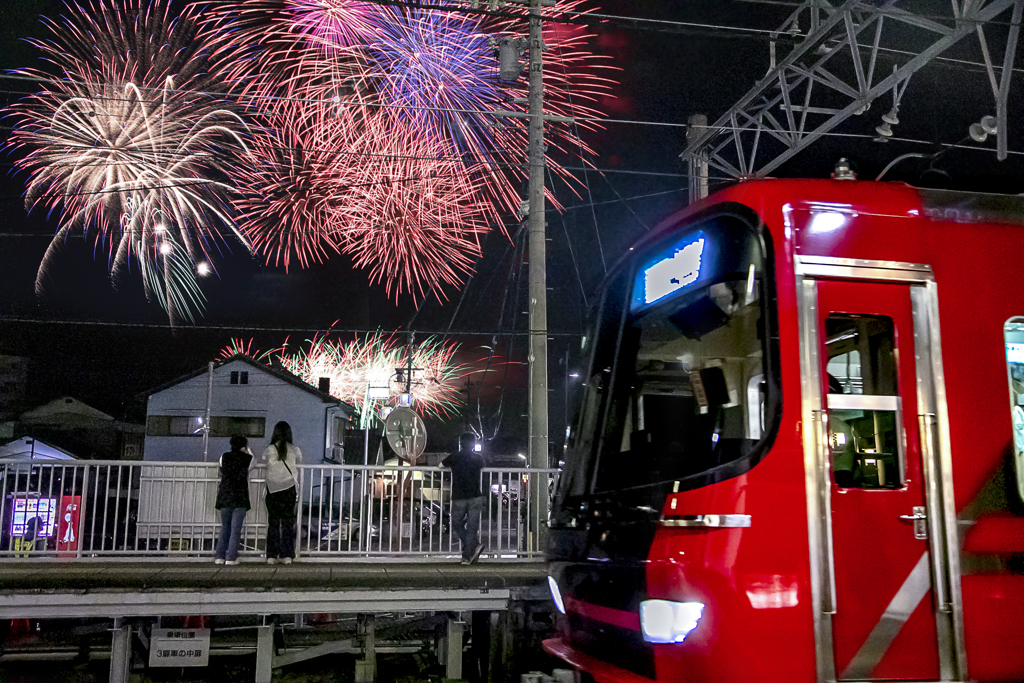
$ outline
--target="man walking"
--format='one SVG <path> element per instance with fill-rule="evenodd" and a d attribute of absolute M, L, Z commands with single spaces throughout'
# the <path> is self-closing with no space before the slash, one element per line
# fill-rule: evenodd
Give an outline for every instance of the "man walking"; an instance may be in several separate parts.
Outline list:
<path fill-rule="evenodd" d="M 480 474 L 484 464 L 482 456 L 476 452 L 476 436 L 470 431 L 459 436 L 459 450 L 443 460 L 442 465 L 452 469 L 452 525 L 460 540 L 463 558 L 461 564 L 466 565 L 475 563 L 479 558 L 484 546 L 479 542 L 479 525 L 483 502 L 483 497 L 480 487 Z"/>

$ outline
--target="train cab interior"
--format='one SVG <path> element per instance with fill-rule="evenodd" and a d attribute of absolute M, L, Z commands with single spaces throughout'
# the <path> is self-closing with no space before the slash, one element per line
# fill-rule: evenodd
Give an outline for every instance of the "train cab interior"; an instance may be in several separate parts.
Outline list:
<path fill-rule="evenodd" d="M 618 356 L 614 389 L 606 419 L 595 488 L 596 493 L 628 490 L 668 484 L 679 490 L 708 483 L 707 474 L 749 456 L 765 433 L 766 383 L 764 317 L 762 294 L 763 264 L 757 249 L 743 233 L 733 235 L 732 263 L 721 265 L 719 275 L 691 289 L 681 288 L 653 306 L 639 306 L 636 291 L 645 286 L 643 264 L 634 282 L 633 305 L 626 315 Z"/>

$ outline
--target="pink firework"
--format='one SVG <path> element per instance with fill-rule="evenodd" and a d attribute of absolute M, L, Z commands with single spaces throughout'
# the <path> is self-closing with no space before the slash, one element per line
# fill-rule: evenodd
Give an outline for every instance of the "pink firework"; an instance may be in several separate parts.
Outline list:
<path fill-rule="evenodd" d="M 244 355 L 258 362 L 263 362 L 269 365 L 274 355 L 280 351 L 278 348 L 270 351 L 262 351 L 255 345 L 255 340 L 251 338 L 247 341 L 240 338 L 234 338 L 220 351 L 219 358 L 225 360 L 237 355 Z"/>
<path fill-rule="evenodd" d="M 227 169 L 237 191 L 233 205 L 255 251 L 263 256 L 268 263 L 289 268 L 293 259 L 302 267 L 308 267 L 311 262 L 322 262 L 332 253 L 341 252 L 338 240 L 351 185 L 358 180 L 357 166 L 363 157 L 356 154 L 359 142 L 356 128 L 345 109 L 334 111 L 284 102 L 269 115 L 267 128 L 255 135 L 250 147 L 255 163 Z"/>
<path fill-rule="evenodd" d="M 358 267 L 369 270 L 371 282 L 383 282 L 389 294 L 401 295 L 404 291 L 422 297 L 431 286 L 437 296 L 443 297 L 443 285 L 459 286 L 480 253 L 479 236 L 488 229 L 484 218 L 488 207 L 480 202 L 478 190 L 480 176 L 446 153 L 444 148 L 428 137 L 406 137 L 400 127 L 378 131 L 365 147 L 373 150 L 373 156 L 365 159 L 359 168 L 362 178 L 351 187 L 342 237 L 344 252 L 352 255 Z"/>
<path fill-rule="evenodd" d="M 546 125 L 545 142 L 549 149 L 547 155 L 549 170 L 567 181 L 572 188 L 581 186 L 572 173 L 563 169 L 560 160 L 574 160 L 588 166 L 595 153 L 580 135 L 581 131 L 602 129 L 599 121 L 604 115 L 596 106 L 602 99 L 610 96 L 617 83 L 614 77 L 621 69 L 612 65 L 609 57 L 595 54 L 590 47 L 594 37 L 586 26 L 549 20 L 543 26 L 544 94 L 544 115 L 572 118 L 573 123 L 550 123 Z M 554 6 L 543 8 L 544 16 L 553 19 L 585 19 L 593 4 L 587 0 L 559 0 Z M 503 8 L 507 12 L 521 12 L 522 18 L 497 20 L 491 29 L 496 33 L 514 37 L 528 35 L 528 12 L 511 4 Z M 528 95 L 528 71 L 524 68 L 522 79 L 505 85 L 514 103 L 506 108 L 526 112 Z M 525 144 L 527 133 L 525 123 L 517 133 L 520 144 Z M 528 175 L 525 167 L 518 175 L 523 179 Z M 548 198 L 557 207 L 557 202 L 549 193 Z M 525 52 L 522 57 L 524 64 L 529 58 Z"/>
<path fill-rule="evenodd" d="M 379 6 L 372 3 L 355 0 L 286 0 L 285 11 L 294 30 L 305 35 L 310 46 L 317 48 L 330 55 L 338 49 L 361 43 L 375 34 L 376 30 L 372 16 L 379 11 Z"/>
<path fill-rule="evenodd" d="M 329 377 L 332 395 L 364 412 L 371 390 L 387 390 L 391 397 L 382 403 L 396 405 L 398 395 L 406 389 L 399 372 L 408 365 L 407 348 L 403 340 L 393 335 L 376 333 L 345 343 L 330 340 L 326 334 L 318 335 L 308 342 L 308 347 L 295 353 L 281 353 L 280 360 L 285 368 L 314 386 L 321 377 Z M 458 345 L 430 338 L 415 345 L 413 351 L 413 378 L 411 386 L 415 409 L 422 414 L 437 417 L 448 416 L 459 403 L 460 390 L 459 381 L 464 375 L 464 368 L 453 361 Z"/>
<path fill-rule="evenodd" d="M 218 42 L 217 53 L 233 56 L 232 77 L 249 102 L 268 113 L 273 131 L 261 145 L 266 170 L 247 172 L 245 196 L 245 219 L 252 223 L 256 248 L 273 262 L 308 264 L 339 250 L 354 257 L 355 263 L 396 297 L 409 292 L 417 297 L 462 283 L 479 254 L 479 235 L 519 210 L 527 171 L 526 71 L 516 83 L 500 81 L 494 39 L 527 36 L 527 12 L 511 4 L 503 6 L 504 17 L 471 14 L 427 6 L 380 5 L 362 0 L 214 0 L 204 4 L 208 38 Z M 577 189 L 583 186 L 563 165 L 588 165 L 592 151 L 580 137 L 580 130 L 599 127 L 589 120 L 601 116 L 593 105 L 612 90 L 612 67 L 588 48 L 590 37 L 584 27 L 548 22 L 545 26 L 545 114 L 573 118 L 572 122 L 547 124 L 548 168 Z M 281 100 L 318 111 L 334 106 L 343 125 L 330 130 L 274 120 Z M 583 12 L 585 0 L 564 0 L 543 11 L 548 17 L 572 18 Z M 314 149 L 339 151 L 346 161 L 326 171 L 332 160 L 315 158 Z M 275 148 L 304 150 L 303 158 L 271 158 Z M 268 177 L 274 168 L 288 169 L 277 184 Z M 549 192 L 548 199 L 556 209 L 559 201 Z M 305 111 L 292 120 L 308 121 Z"/>

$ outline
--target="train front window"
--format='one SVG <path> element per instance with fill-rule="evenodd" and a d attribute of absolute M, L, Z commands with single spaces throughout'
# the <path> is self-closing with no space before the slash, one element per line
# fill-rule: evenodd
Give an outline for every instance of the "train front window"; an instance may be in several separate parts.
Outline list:
<path fill-rule="evenodd" d="M 682 491 L 740 474 L 738 465 L 754 453 L 760 441 L 770 433 L 775 411 L 767 378 L 773 375 L 767 363 L 765 260 L 759 236 L 737 218 L 718 218 L 681 238 L 677 238 L 638 259 L 619 353 L 611 403 L 606 417 L 595 490 L 599 493 L 664 485 Z"/>

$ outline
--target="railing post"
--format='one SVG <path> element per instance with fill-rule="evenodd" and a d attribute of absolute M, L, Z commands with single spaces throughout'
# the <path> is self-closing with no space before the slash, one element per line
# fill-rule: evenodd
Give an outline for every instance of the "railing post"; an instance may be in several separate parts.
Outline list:
<path fill-rule="evenodd" d="M 301 513 L 304 497 L 305 499 L 305 468 L 296 466 L 298 472 L 297 483 L 296 515 L 295 520 L 296 528 L 293 547 L 293 557 L 300 558 L 300 537 L 299 530 L 301 527 Z M 317 533 L 320 533 L 318 528 Z"/>
<path fill-rule="evenodd" d="M 89 465 L 84 465 L 83 470 L 82 489 L 80 503 L 78 525 L 78 546 L 76 552 L 76 559 L 81 559 L 85 544 L 84 534 L 83 536 L 86 515 L 85 510 L 87 503 L 87 495 L 89 475 Z M 72 492 L 75 492 L 73 487 Z"/>

